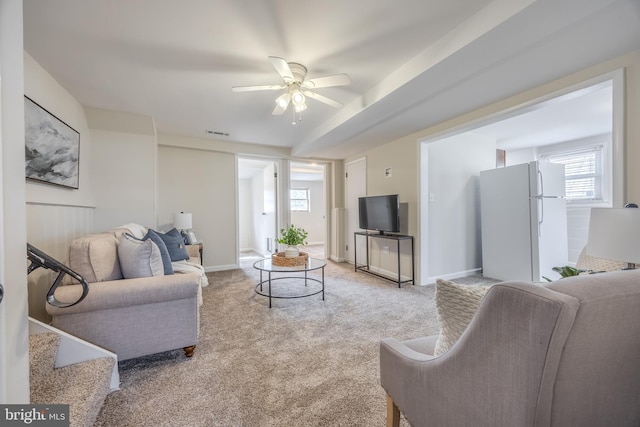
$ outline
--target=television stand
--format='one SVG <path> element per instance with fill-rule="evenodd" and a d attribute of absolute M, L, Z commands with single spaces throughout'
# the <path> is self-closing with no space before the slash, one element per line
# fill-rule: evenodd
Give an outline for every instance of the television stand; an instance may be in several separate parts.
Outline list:
<path fill-rule="evenodd" d="M 364 232 L 354 232 L 354 258 L 355 272 L 362 271 L 393 282 L 397 283 L 399 288 L 401 287 L 402 283 L 406 283 L 411 282 L 412 285 L 415 285 L 414 248 L 414 236 L 395 234 L 372 233 Z M 369 244 L 369 238 L 378 239 L 386 239 L 396 241 L 397 251 L 397 268 L 398 274 L 397 279 L 372 271 L 370 267 Z M 400 246 L 401 241 L 404 241 L 409 240 L 411 244 L 411 279 L 402 280 L 401 269 Z M 358 264 L 357 251 L 357 240 L 358 236 L 364 236 L 366 241 L 366 264 Z"/>

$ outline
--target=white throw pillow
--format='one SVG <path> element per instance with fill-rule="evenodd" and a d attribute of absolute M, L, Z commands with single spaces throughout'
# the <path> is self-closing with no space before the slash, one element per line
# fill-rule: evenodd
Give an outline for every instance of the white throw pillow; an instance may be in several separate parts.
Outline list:
<path fill-rule="evenodd" d="M 436 282 L 436 290 L 435 295 L 440 333 L 434 349 L 434 355 L 443 355 L 456 342 L 470 323 L 478 308 L 482 299 L 489 288 L 488 286 L 467 285 L 459 284 L 449 281 L 438 279 Z"/>
<path fill-rule="evenodd" d="M 147 228 L 144 226 L 139 224 L 133 223 L 128 223 L 115 228 L 115 230 L 122 229 L 128 230 L 129 233 L 133 236 L 138 239 L 143 239 L 147 232 Z"/>
<path fill-rule="evenodd" d="M 125 233 L 120 236 L 118 247 L 118 256 L 123 277 L 126 279 L 143 277 L 160 276 L 164 275 L 164 269 L 161 254 L 157 245 L 151 240 L 139 240 Z"/>

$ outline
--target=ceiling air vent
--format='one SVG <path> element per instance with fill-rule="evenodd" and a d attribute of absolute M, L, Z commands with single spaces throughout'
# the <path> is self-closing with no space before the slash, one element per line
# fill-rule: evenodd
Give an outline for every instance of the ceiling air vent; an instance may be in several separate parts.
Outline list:
<path fill-rule="evenodd" d="M 218 131 L 206 130 L 206 133 L 211 135 L 224 136 L 229 136 L 229 133 Z"/>

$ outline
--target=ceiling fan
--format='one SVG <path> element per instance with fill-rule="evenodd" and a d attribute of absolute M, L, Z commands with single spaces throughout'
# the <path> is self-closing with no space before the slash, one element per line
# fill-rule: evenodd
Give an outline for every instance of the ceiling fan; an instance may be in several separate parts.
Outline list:
<path fill-rule="evenodd" d="M 338 74 L 310 79 L 305 79 L 307 72 L 307 68 L 301 64 L 293 62 L 288 62 L 281 57 L 270 56 L 269 60 L 283 80 L 283 84 L 270 85 L 248 86 L 236 86 L 231 88 L 235 92 L 240 92 L 278 90 L 284 90 L 286 91 L 275 100 L 276 105 L 272 113 L 274 115 L 282 115 L 287 109 L 290 103 L 293 104 L 294 120 L 295 125 L 295 113 L 300 113 L 307 108 L 306 102 L 306 98 L 311 98 L 336 108 L 342 107 L 342 103 L 329 98 L 312 91 L 311 89 L 348 85 L 352 82 L 347 74 Z"/>

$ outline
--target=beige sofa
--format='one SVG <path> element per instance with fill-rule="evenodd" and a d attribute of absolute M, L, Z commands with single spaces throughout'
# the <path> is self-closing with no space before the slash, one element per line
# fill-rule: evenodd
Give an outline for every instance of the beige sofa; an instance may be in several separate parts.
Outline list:
<path fill-rule="evenodd" d="M 116 353 L 120 361 L 179 348 L 183 348 L 187 357 L 192 356 L 198 340 L 199 320 L 199 307 L 201 303 L 201 277 L 196 273 L 177 273 L 169 275 L 163 274 L 149 277 L 123 278 L 118 255 L 119 237 L 128 230 L 118 229 L 107 232 L 86 236 L 76 240 L 71 244 L 69 252 L 69 266 L 83 276 L 89 283 L 89 292 L 85 299 L 72 307 L 62 308 L 47 305 L 46 310 L 53 317 L 52 325 L 92 343 Z M 75 301 L 82 293 L 80 284 L 69 284 L 58 288 L 54 294 L 59 301 Z M 199 262 L 198 247 L 192 247 L 191 260 Z"/>

